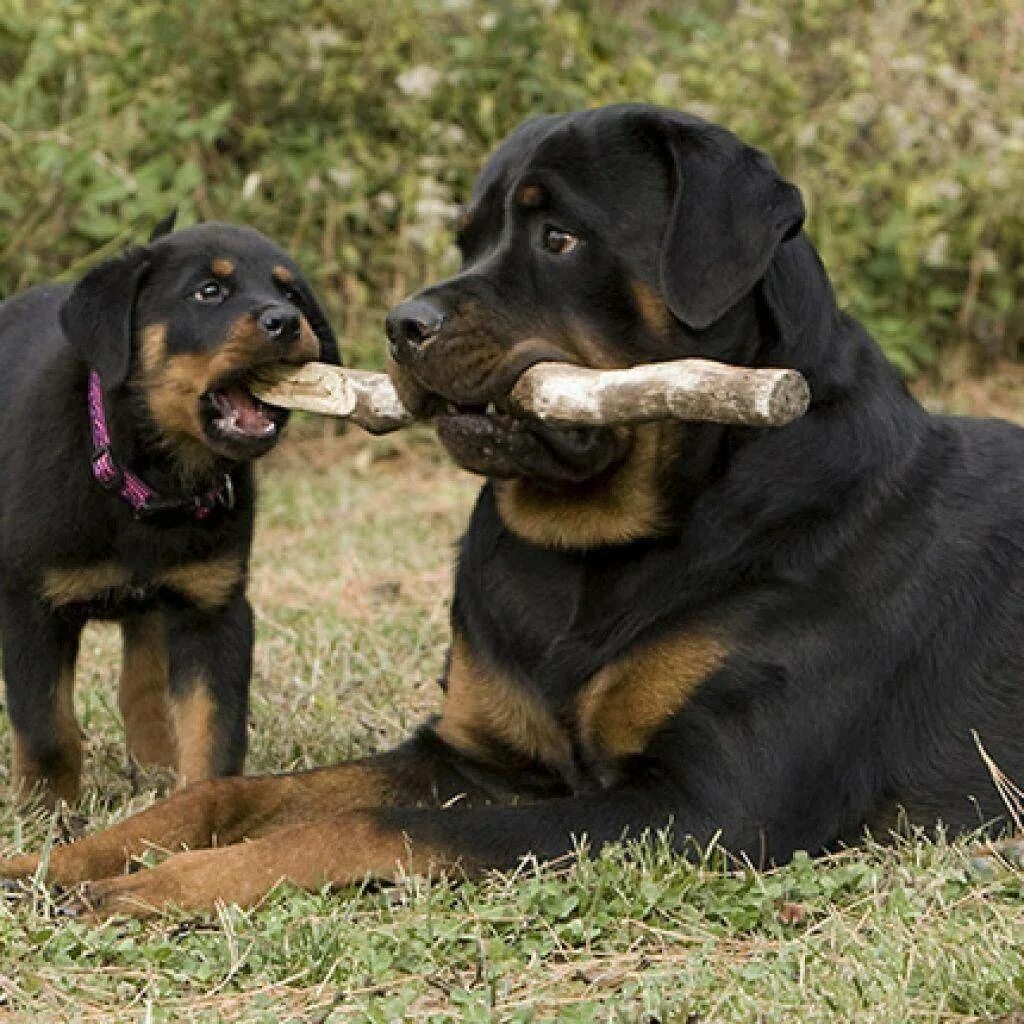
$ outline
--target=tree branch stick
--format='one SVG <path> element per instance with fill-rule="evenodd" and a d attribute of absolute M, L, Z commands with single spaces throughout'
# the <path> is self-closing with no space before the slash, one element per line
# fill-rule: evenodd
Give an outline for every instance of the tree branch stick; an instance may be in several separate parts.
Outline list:
<path fill-rule="evenodd" d="M 694 358 L 605 371 L 560 363 L 539 363 L 523 373 L 507 398 L 511 409 L 547 423 L 574 426 L 594 426 L 638 423 L 669 419 L 753 426 L 783 426 L 806 412 L 810 396 L 806 381 L 797 370 L 740 367 Z M 283 407 L 348 418 L 371 433 L 384 433 L 409 425 L 414 418 L 403 406 L 386 374 L 311 363 L 299 367 L 264 372 L 252 381 L 254 392 L 267 402 Z"/>

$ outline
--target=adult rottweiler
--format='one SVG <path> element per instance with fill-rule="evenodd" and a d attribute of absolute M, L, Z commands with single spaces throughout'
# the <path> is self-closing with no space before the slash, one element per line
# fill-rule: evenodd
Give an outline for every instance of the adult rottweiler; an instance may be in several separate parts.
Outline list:
<path fill-rule="evenodd" d="M 585 834 L 594 846 L 672 823 L 676 843 L 713 837 L 759 863 L 782 862 L 796 850 L 822 851 L 908 821 L 964 829 L 1003 818 L 1004 809 L 976 747 L 974 734 L 1006 773 L 1024 780 L 1024 431 L 1004 423 L 933 417 L 919 407 L 863 328 L 839 310 L 817 253 L 802 231 L 802 198 L 762 154 L 697 117 L 631 104 L 531 121 L 512 134 L 486 165 L 458 228 L 465 269 L 393 310 L 388 321 L 396 381 L 409 405 L 438 415 L 439 435 L 456 462 L 487 477 L 459 550 L 443 711 L 407 743 L 379 756 L 307 774 L 204 782 L 103 833 L 52 852 L 48 873 L 61 883 L 114 875 L 151 842 L 162 848 L 192 847 L 154 869 L 95 882 L 88 894 L 102 913 L 170 903 L 203 908 L 218 898 L 251 904 L 281 877 L 311 887 L 436 866 L 509 866 L 524 854 L 555 858 Z M 796 367 L 808 377 L 814 399 L 806 417 L 780 430 L 674 423 L 610 429 L 554 429 L 507 415 L 503 400 L 522 369 L 543 359 L 610 367 L 696 355 L 747 365 Z M 0 863 L 0 873 L 26 875 L 39 861 L 26 856 Z"/>
<path fill-rule="evenodd" d="M 149 242 L 93 267 L 77 284 L 36 287 L 0 305 L 0 646 L 13 739 L 12 787 L 24 796 L 41 786 L 45 800 L 75 800 L 79 786 L 82 742 L 72 707 L 75 661 L 83 624 L 91 618 L 119 619 L 125 641 L 119 696 L 130 755 L 138 763 L 174 766 L 184 780 L 241 772 L 246 746 L 246 717 L 252 646 L 252 617 L 245 593 L 255 503 L 250 461 L 272 449 L 281 435 L 288 414 L 256 399 L 245 385 L 248 372 L 266 363 L 338 359 L 337 340 L 294 260 L 262 235 L 248 229 L 210 223 L 174 232 L 172 215 L 157 226 Z"/>

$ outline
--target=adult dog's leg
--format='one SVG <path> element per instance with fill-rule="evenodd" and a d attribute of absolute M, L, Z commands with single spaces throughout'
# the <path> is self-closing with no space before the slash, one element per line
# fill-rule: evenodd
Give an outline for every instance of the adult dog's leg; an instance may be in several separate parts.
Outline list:
<path fill-rule="evenodd" d="M 50 852 L 46 878 L 65 885 L 124 872 L 131 860 L 150 850 L 175 851 L 236 843 L 294 823 L 334 818 L 356 808 L 446 803 L 462 795 L 482 797 L 450 763 L 445 747 L 425 733 L 391 751 L 329 768 L 294 774 L 209 780 L 195 784 L 112 827 Z M 32 854 L 0 860 L 0 877 L 27 877 L 39 870 L 39 856 Z"/>
<path fill-rule="evenodd" d="M 356 811 L 331 819 L 276 829 L 252 842 L 176 855 L 154 869 L 119 878 L 104 879 L 90 885 L 85 898 L 92 909 L 103 915 L 122 913 L 144 915 L 167 905 L 193 910 L 210 908 L 219 900 L 250 906 L 282 880 L 310 889 L 362 881 L 366 876 L 389 880 L 406 871 L 422 873 L 434 868 L 473 872 L 488 867 L 510 867 L 528 853 L 547 860 L 573 851 L 575 838 L 586 836 L 595 845 L 669 824 L 670 813 L 662 793 L 660 801 L 649 790 L 625 789 L 577 797 L 554 799 L 534 805 Z M 683 831 L 707 832 L 706 823 L 676 821 Z"/>
<path fill-rule="evenodd" d="M 36 786 L 41 786 L 43 799 L 51 806 L 60 798 L 73 803 L 78 796 L 82 755 L 80 734 L 73 707 L 74 674 L 81 626 L 57 618 L 31 596 L 0 592 L 0 635 L 8 710 L 13 730 L 12 787 L 16 796 L 29 797 Z"/>

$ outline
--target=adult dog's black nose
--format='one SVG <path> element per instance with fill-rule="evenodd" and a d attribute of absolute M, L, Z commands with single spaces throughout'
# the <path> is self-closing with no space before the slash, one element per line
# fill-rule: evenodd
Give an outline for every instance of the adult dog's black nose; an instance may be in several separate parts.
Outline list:
<path fill-rule="evenodd" d="M 393 308 L 387 316 L 386 329 L 393 357 L 398 361 L 409 357 L 438 334 L 444 322 L 444 314 L 435 306 L 425 299 L 411 299 Z"/>
<path fill-rule="evenodd" d="M 300 325 L 299 315 L 293 310 L 285 306 L 275 304 L 265 308 L 259 313 L 258 320 L 259 325 L 271 341 L 286 343 L 293 341 L 299 337 Z"/>

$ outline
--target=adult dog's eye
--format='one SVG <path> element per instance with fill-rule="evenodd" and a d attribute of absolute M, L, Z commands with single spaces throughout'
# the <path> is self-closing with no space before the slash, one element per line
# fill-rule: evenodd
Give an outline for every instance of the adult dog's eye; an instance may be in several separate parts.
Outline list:
<path fill-rule="evenodd" d="M 227 291 L 225 287 L 221 282 L 214 280 L 208 280 L 200 285 L 193 293 L 193 298 L 201 302 L 213 302 L 218 301 L 226 297 Z"/>
<path fill-rule="evenodd" d="M 570 253 L 580 245 L 580 237 L 550 225 L 544 228 L 542 239 L 543 248 L 552 254 L 563 255 Z"/>

